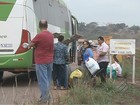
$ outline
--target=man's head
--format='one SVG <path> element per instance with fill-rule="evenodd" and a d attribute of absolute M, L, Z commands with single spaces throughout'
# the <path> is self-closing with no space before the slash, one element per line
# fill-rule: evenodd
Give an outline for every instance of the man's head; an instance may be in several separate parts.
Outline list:
<path fill-rule="evenodd" d="M 101 36 L 99 36 L 98 39 L 98 44 L 100 45 L 104 42 L 104 38 Z"/>
<path fill-rule="evenodd" d="M 61 42 L 64 40 L 64 36 L 60 34 L 58 37 L 58 41 Z"/>
<path fill-rule="evenodd" d="M 41 20 L 40 19 L 39 26 L 40 30 L 43 30 L 48 28 L 48 25 L 47 20 L 43 20 L 45 19 Z"/>

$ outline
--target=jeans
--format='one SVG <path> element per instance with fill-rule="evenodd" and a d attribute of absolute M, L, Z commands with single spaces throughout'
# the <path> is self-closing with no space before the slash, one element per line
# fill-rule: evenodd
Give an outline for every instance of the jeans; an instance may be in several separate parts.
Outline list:
<path fill-rule="evenodd" d="M 66 64 L 53 64 L 53 80 L 57 82 L 56 86 L 57 84 L 57 88 L 58 87 L 64 86 L 62 87 L 66 88 L 68 87 L 68 78 L 67 73 Z"/>
<path fill-rule="evenodd" d="M 49 100 L 50 98 L 50 91 L 51 87 L 52 75 L 52 63 L 48 64 L 36 64 L 35 68 L 36 66 L 36 73 L 39 86 L 41 93 L 41 98 L 40 96 L 41 100 Z"/>

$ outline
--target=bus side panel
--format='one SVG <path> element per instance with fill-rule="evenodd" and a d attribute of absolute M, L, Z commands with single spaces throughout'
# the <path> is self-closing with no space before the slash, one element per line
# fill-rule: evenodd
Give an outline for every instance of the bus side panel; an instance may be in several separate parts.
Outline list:
<path fill-rule="evenodd" d="M 30 35 L 28 36 L 32 38 L 28 38 L 26 39 L 31 39 L 27 41 L 30 42 L 33 37 L 37 34 L 36 23 L 35 15 L 34 13 L 32 0 L 28 0 L 27 4 L 21 4 L 24 2 L 20 0 L 20 1 L 17 0 L 17 1 L 14 6 L 7 20 L 5 21 L 0 21 L 0 25 L 2 29 L 1 33 L 4 35 L 6 35 L 6 37 L 1 40 L 0 38 L 0 44 L 6 45 L 4 46 L 0 46 L 0 69 L 5 68 L 13 69 L 22 68 L 28 68 L 32 67 L 33 61 L 33 50 L 31 49 L 25 52 L 21 53 L 19 52 L 18 54 L 17 52 L 21 46 L 22 50 L 23 49 L 22 44 L 24 39 L 21 38 L 25 38 L 23 32 L 23 30 L 28 31 Z"/>
<path fill-rule="evenodd" d="M 32 56 L 33 50 L 32 49 L 24 53 L 16 55 L 6 55 L 0 56 L 1 60 L 0 61 L 0 66 L 1 70 L 3 68 L 7 69 L 6 68 L 8 69 L 8 67 L 10 71 L 13 67 L 13 69 L 18 69 L 23 68 L 21 69 L 25 68 L 29 68 L 32 67 Z"/>

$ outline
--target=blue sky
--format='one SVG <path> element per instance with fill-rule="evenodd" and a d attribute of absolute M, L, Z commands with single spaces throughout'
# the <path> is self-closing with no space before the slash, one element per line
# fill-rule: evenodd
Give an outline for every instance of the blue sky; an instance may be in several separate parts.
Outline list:
<path fill-rule="evenodd" d="M 124 23 L 129 26 L 138 25 L 140 26 L 140 0 L 64 0 L 64 1 L 70 10 L 73 15 L 77 18 L 79 22 L 86 22 L 84 23 L 96 22 L 100 25 L 106 25 L 111 23 L 113 24 L 120 23 Z"/>

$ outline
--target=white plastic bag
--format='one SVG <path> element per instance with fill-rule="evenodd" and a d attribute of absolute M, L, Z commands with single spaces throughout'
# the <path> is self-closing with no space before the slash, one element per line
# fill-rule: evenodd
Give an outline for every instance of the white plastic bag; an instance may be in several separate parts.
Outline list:
<path fill-rule="evenodd" d="M 85 64 L 88 69 L 92 75 L 101 68 L 99 66 L 97 62 L 98 61 L 96 61 L 92 58 L 89 57 L 89 59 L 85 61 Z"/>
<path fill-rule="evenodd" d="M 121 76 L 122 74 L 122 69 L 119 63 L 115 62 L 112 64 L 111 63 L 111 67 L 116 70 L 118 76 Z"/>

